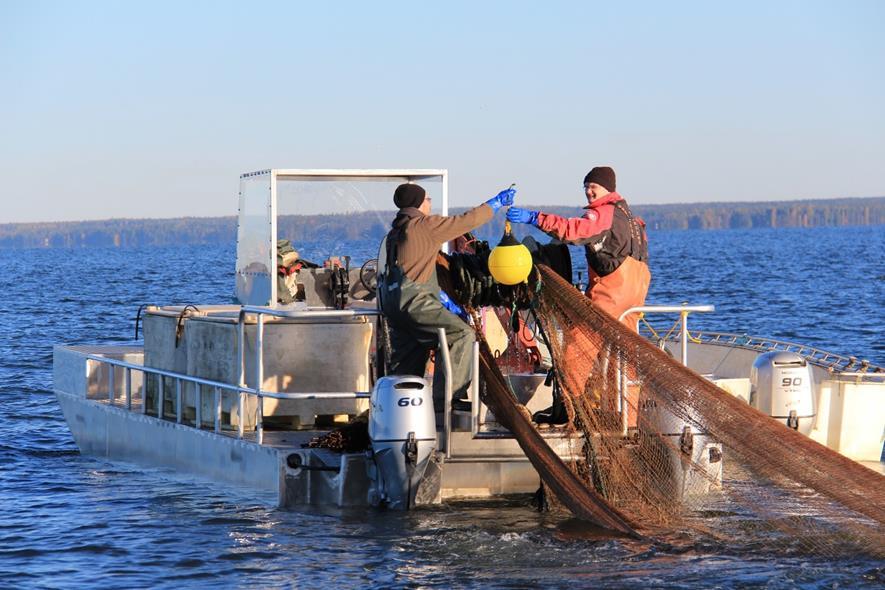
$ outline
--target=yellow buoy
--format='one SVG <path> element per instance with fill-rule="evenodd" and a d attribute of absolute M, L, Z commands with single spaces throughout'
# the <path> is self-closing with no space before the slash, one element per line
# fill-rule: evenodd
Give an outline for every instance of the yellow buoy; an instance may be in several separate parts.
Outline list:
<path fill-rule="evenodd" d="M 531 271 L 533 264 L 531 254 L 527 247 L 517 241 L 511 234 L 510 222 L 505 223 L 505 233 L 498 245 L 491 252 L 488 261 L 489 270 L 493 278 L 499 283 L 507 285 L 515 285 L 526 281 Z"/>

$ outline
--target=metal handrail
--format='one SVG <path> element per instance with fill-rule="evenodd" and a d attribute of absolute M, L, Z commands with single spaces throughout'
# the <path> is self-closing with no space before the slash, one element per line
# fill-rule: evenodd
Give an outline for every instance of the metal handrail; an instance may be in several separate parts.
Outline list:
<path fill-rule="evenodd" d="M 88 360 L 109 365 L 109 383 L 108 394 L 111 405 L 115 404 L 114 367 L 122 367 L 126 373 L 126 408 L 131 411 L 131 370 L 175 379 L 176 413 L 176 423 L 183 423 L 182 410 L 182 382 L 192 383 L 197 386 L 196 415 L 196 428 L 200 429 L 202 425 L 202 390 L 199 386 L 214 387 L 216 392 L 215 432 L 220 432 L 221 398 L 219 393 L 223 390 L 238 393 L 239 420 L 236 437 L 243 439 L 245 434 L 245 408 L 246 396 L 253 395 L 258 398 L 255 419 L 256 437 L 258 444 L 263 444 L 264 398 L 288 400 L 335 399 L 368 399 L 371 392 L 337 392 L 291 393 L 266 391 L 261 388 L 263 381 L 263 359 L 264 315 L 293 319 L 339 318 L 346 319 L 380 315 L 377 309 L 353 310 L 280 310 L 257 306 L 241 306 L 238 315 L 238 327 L 237 331 L 239 364 L 238 384 L 235 385 L 169 371 L 96 355 L 86 355 Z M 247 387 L 245 380 L 245 319 L 248 314 L 255 315 L 257 324 L 256 343 L 256 387 Z M 163 400 L 165 396 L 165 382 L 161 377 L 158 387 L 158 402 L 157 419 L 163 419 Z M 147 414 L 146 390 L 143 390 L 142 413 Z"/>
<path fill-rule="evenodd" d="M 355 318 L 380 315 L 380 311 L 376 309 L 352 310 L 283 310 L 251 305 L 242 305 L 238 314 L 237 339 L 238 344 L 239 370 L 238 382 L 240 389 L 240 407 L 244 407 L 244 400 L 246 393 L 253 391 L 258 397 L 258 402 L 256 410 L 256 431 L 259 444 L 263 443 L 263 400 L 265 392 L 260 388 L 263 382 L 263 357 L 264 315 L 292 319 L 307 319 L 330 318 L 351 319 Z M 256 315 L 255 378 L 256 388 L 247 388 L 245 380 L 245 319 L 248 314 Z M 239 435 L 242 439 L 244 427 L 242 418 L 239 423 Z M 322 396 L 327 399 L 336 399 L 328 396 Z M 363 397 L 369 397 L 368 393 Z"/>
<path fill-rule="evenodd" d="M 452 401 L 453 393 L 451 381 L 452 381 L 452 369 L 446 334 L 444 328 L 439 328 L 438 333 L 439 351 L 442 362 L 442 366 L 444 373 L 444 427 L 445 449 L 445 460 L 451 459 L 451 439 Z"/>
<path fill-rule="evenodd" d="M 339 310 L 319 309 L 295 310 L 283 310 L 251 305 L 243 305 L 240 310 L 239 317 L 241 321 L 247 314 L 264 315 L 270 315 L 276 317 L 295 319 L 322 318 L 352 318 L 366 316 L 373 316 L 382 315 L 379 310 L 370 308 L 364 309 Z"/>
<path fill-rule="evenodd" d="M 687 345 L 688 339 L 687 318 L 690 313 L 697 312 L 711 312 L 715 311 L 715 306 L 711 305 L 696 305 L 692 306 L 685 304 L 680 305 L 661 305 L 639 306 L 629 308 L 619 316 L 618 321 L 621 322 L 628 315 L 632 313 L 681 313 L 681 324 L 680 336 L 682 345 L 681 352 L 681 360 L 683 365 L 687 365 Z"/>
<path fill-rule="evenodd" d="M 471 371 L 472 375 L 471 384 L 471 435 L 473 439 L 477 438 L 480 432 L 480 406 L 479 383 L 480 368 L 479 361 L 479 344 L 477 340 L 473 346 L 471 362 L 472 360 Z"/>
<path fill-rule="evenodd" d="M 181 383 L 185 382 L 200 386 L 212 387 L 215 391 L 215 410 L 214 431 L 220 433 L 221 429 L 221 391 L 225 390 L 239 393 L 239 421 L 237 435 L 241 440 L 244 436 L 244 401 L 246 395 L 255 395 L 259 398 L 258 420 L 264 419 L 261 409 L 264 398 L 291 400 L 330 399 L 366 399 L 370 397 L 370 392 L 327 392 L 305 393 L 272 392 L 183 374 L 92 354 L 87 354 L 85 359 L 99 363 L 103 363 L 109 366 L 108 403 L 115 405 L 115 374 L 114 367 L 122 367 L 125 372 L 124 388 L 126 409 L 131 411 L 131 371 L 135 371 L 175 379 L 176 386 L 176 422 L 183 425 L 181 390 Z M 194 426 L 198 430 L 202 428 L 202 388 L 196 387 L 196 410 L 197 414 Z M 157 419 L 163 419 L 163 401 L 165 397 L 165 384 L 162 377 L 159 381 Z M 263 429 L 261 421 L 256 421 L 256 433 L 258 445 L 263 443 Z M 146 386 L 142 390 L 142 413 L 147 414 Z"/>
<path fill-rule="evenodd" d="M 706 343 L 740 347 L 750 350 L 759 350 L 766 351 L 783 350 L 800 354 L 815 364 L 828 369 L 842 372 L 852 369 L 860 369 L 860 372 L 870 374 L 885 373 L 885 367 L 875 365 L 864 359 L 837 354 L 810 346 L 792 342 L 763 337 L 752 336 L 745 334 L 710 332 L 701 331 L 692 335 L 692 338 Z"/>
<path fill-rule="evenodd" d="M 87 354 L 86 359 L 134 370 L 141 372 L 158 375 L 202 385 L 235 391 L 241 391 L 250 395 L 259 395 L 263 397 L 288 400 L 335 399 L 368 398 L 371 392 L 323 392 L 309 393 L 258 391 L 254 388 L 244 387 L 194 376 L 177 373 L 166 370 L 97 355 Z"/>
<path fill-rule="evenodd" d="M 660 305 L 638 306 L 629 308 L 619 316 L 618 321 L 621 322 L 628 315 L 632 313 L 679 313 L 681 322 L 680 336 L 681 346 L 681 363 L 687 367 L 688 361 L 688 316 L 692 313 L 703 313 L 715 311 L 715 305 L 688 305 L 684 303 L 680 305 Z M 617 371 L 618 375 L 618 401 L 622 435 L 627 435 L 629 419 L 626 395 L 627 389 L 627 378 L 621 355 L 617 356 L 618 367 Z"/>

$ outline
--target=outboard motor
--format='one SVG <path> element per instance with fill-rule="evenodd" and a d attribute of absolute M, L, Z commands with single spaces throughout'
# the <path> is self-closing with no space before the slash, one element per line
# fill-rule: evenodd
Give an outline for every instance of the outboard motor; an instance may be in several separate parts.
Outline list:
<path fill-rule="evenodd" d="M 407 509 L 413 506 L 418 488 L 432 454 L 436 447 L 437 437 L 432 395 L 432 390 L 423 378 L 411 376 L 388 376 L 378 380 L 371 395 L 368 431 L 372 446 L 375 469 L 370 471 L 370 477 L 375 483 L 375 501 L 394 509 Z"/>
<path fill-rule="evenodd" d="M 806 359 L 796 353 L 783 351 L 773 351 L 759 355 L 753 365 L 750 376 L 751 385 L 750 394 L 750 404 L 757 409 L 782 422 L 805 435 L 810 435 L 816 415 L 813 375 Z"/>

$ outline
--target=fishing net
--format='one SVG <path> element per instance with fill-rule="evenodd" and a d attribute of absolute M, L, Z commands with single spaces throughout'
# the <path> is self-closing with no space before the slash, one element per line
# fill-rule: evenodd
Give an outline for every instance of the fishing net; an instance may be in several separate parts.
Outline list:
<path fill-rule="evenodd" d="M 564 435 L 573 447 L 571 455 L 580 460 L 565 462 L 552 451 L 524 408 L 516 402 L 493 354 L 481 344 L 481 369 L 485 383 L 483 399 L 501 423 L 510 429 L 558 501 L 579 517 L 624 534 L 654 536 L 676 531 L 747 546 L 751 549 L 811 550 L 826 555 L 863 553 L 885 558 L 885 477 L 825 447 L 765 415 L 696 374 L 592 304 L 590 300 L 548 267 L 538 265 L 544 286 L 532 304 L 539 325 L 551 351 L 556 382 L 569 416 Z"/>
<path fill-rule="evenodd" d="M 371 440 L 368 433 L 368 411 L 352 418 L 348 423 L 333 429 L 327 433 L 313 437 L 308 442 L 301 444 L 302 448 L 322 448 L 341 453 L 354 453 L 366 451 L 371 445 Z"/>

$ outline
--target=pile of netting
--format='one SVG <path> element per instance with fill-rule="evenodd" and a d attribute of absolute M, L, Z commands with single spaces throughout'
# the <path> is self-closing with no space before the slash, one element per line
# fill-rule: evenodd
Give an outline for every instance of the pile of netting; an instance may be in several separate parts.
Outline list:
<path fill-rule="evenodd" d="M 570 419 L 563 435 L 571 445 L 570 457 L 555 453 L 514 397 L 491 352 L 482 344 L 483 399 L 501 423 L 510 429 L 557 500 L 577 516 L 631 536 L 654 536 L 670 531 L 687 531 L 754 549 L 810 550 L 827 555 L 861 552 L 885 558 L 885 477 L 831 450 L 768 417 L 692 371 L 597 308 L 573 286 L 545 266 L 539 265 L 543 286 L 533 307 L 553 357 L 553 370 Z"/>
<path fill-rule="evenodd" d="M 350 420 L 347 424 L 337 427 L 327 433 L 314 437 L 306 443 L 302 444 L 302 448 L 322 448 L 341 453 L 349 453 L 362 452 L 370 448 L 371 442 L 368 432 L 368 410 Z"/>

